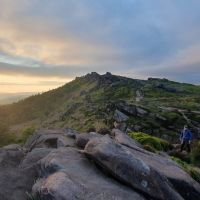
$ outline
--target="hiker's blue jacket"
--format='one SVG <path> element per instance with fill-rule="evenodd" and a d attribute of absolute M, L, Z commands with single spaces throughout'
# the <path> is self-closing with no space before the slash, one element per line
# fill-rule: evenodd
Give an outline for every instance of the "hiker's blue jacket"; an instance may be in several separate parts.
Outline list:
<path fill-rule="evenodd" d="M 184 141 L 188 141 L 192 140 L 192 134 L 190 130 L 182 130 L 181 132 L 180 139 Z"/>

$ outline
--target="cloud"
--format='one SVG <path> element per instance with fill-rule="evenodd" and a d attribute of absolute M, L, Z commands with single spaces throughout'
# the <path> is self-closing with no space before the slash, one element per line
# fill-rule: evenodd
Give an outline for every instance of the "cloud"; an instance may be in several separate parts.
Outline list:
<path fill-rule="evenodd" d="M 91 71 L 96 71 L 100 73 L 110 71 L 117 74 L 128 75 L 132 77 L 143 78 L 150 76 L 156 76 L 176 79 L 182 81 L 186 80 L 187 82 L 199 83 L 198 78 L 196 74 L 199 73 L 199 60 L 198 56 L 200 48 L 199 40 L 200 30 L 199 24 L 200 12 L 199 13 L 200 2 L 195 0 L 188 1 L 182 0 L 155 1 L 137 0 L 128 0 L 124 1 L 118 0 L 103 0 L 99 1 L 95 0 L 61 0 L 57 1 L 51 0 L 33 0 L 29 1 L 25 0 L 1 0 L 0 15 L 0 24 L 1 28 L 0 37 L 0 73 L 13 75 L 18 74 L 35 77 L 51 77 L 70 78 L 84 74 Z"/>
<path fill-rule="evenodd" d="M 75 75 L 76 72 L 74 71 L 73 67 L 67 67 L 69 68 L 63 67 L 33 67 L 21 66 L 4 63 L 0 63 L 0 74 L 11 75 L 23 75 L 39 77 L 64 77 L 68 78 Z M 77 70 L 79 71 L 79 67 Z"/>
<path fill-rule="evenodd" d="M 54 35 L 48 34 L 49 33 L 38 35 L 31 35 L 31 33 L 24 32 L 24 30 L 15 30 L 17 29 L 12 30 L 5 26 L 0 33 L 0 49 L 2 53 L 10 56 L 17 57 L 21 60 L 34 60 L 40 62 L 44 64 L 59 65 L 85 65 L 92 62 L 94 59 L 97 63 L 103 57 L 105 61 L 109 62 L 109 56 L 112 57 L 114 53 L 115 55 L 119 54 L 116 50 L 109 47 L 105 47 L 102 45 L 95 46 L 80 40 L 79 38 L 73 38 L 73 36 L 66 36 L 66 38 L 60 38 Z"/>
<path fill-rule="evenodd" d="M 0 61 L 0 74 L 3 75 L 13 75 L 11 76 L 18 75 L 22 75 L 32 77 L 38 77 L 42 78 L 43 77 L 45 78 L 50 77 L 65 78 L 72 79 L 73 77 L 80 76 L 84 74 L 88 73 L 95 70 L 101 73 L 105 73 L 105 72 L 109 71 L 107 67 L 95 66 L 55 66 L 50 66 L 36 67 L 28 66 L 30 67 L 25 66 L 13 65 L 14 64 L 2 63 Z M 120 67 L 117 68 L 120 69 Z"/>
<path fill-rule="evenodd" d="M 68 4 L 64 3 L 64 1 L 59 1 L 59 3 L 50 3 L 33 0 L 31 5 L 25 1 L 18 1 L 13 3 L 4 1 L 0 9 L 1 16 L 0 21 L 1 28 L 0 37 L 0 51 L 4 54 L 11 56 L 18 57 L 21 62 L 28 59 L 45 64 L 58 65 L 80 65 L 93 64 L 101 61 L 110 64 L 113 57 L 113 55 L 119 55 L 119 50 L 105 44 L 100 44 L 102 43 L 88 41 L 78 35 L 74 31 L 70 31 L 71 23 L 66 24 L 64 19 L 73 18 L 72 23 L 76 23 L 76 20 L 68 14 L 67 16 L 59 16 L 64 18 L 62 20 L 58 16 L 58 10 L 63 6 L 61 13 L 66 13 L 66 8 L 68 8 Z M 16 4 L 23 4 L 22 8 Z M 9 12 L 10 8 L 13 12 Z M 71 13 L 73 11 L 67 10 Z M 92 31 L 91 26 L 89 29 Z"/>
<path fill-rule="evenodd" d="M 142 66 L 138 69 L 135 69 L 135 72 L 139 77 L 142 76 L 145 78 L 152 76 L 157 77 L 161 77 L 165 78 L 166 77 L 173 80 L 187 82 L 193 83 L 200 84 L 200 75 L 199 77 L 200 71 L 200 59 L 199 55 L 200 49 L 200 43 L 197 42 L 196 44 L 192 46 L 185 49 L 183 49 L 179 51 L 173 56 L 168 60 L 163 63 L 161 63 L 158 65 L 153 65 L 152 64 L 150 72 L 148 69 L 149 66 Z"/>

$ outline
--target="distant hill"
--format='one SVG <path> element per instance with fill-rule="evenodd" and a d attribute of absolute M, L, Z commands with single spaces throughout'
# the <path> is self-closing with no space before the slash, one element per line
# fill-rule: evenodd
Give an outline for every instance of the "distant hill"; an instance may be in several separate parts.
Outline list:
<path fill-rule="evenodd" d="M 7 126 L 11 131 L 17 131 L 28 126 L 56 128 L 70 127 L 84 132 L 90 129 L 112 128 L 114 123 L 125 131 L 132 130 L 141 131 L 167 139 L 177 138 L 177 134 L 185 123 L 189 124 L 198 137 L 200 122 L 200 87 L 192 84 L 174 82 L 166 79 L 150 78 L 147 80 L 139 80 L 113 75 L 109 73 L 102 75 L 93 72 L 78 78 L 63 86 L 45 93 L 32 96 L 13 104 L 9 105 L 0 106 L 0 123 Z"/>
<path fill-rule="evenodd" d="M 0 105 L 9 104 L 13 103 L 28 97 L 34 94 L 34 93 L 25 92 L 23 93 L 0 93 Z"/>

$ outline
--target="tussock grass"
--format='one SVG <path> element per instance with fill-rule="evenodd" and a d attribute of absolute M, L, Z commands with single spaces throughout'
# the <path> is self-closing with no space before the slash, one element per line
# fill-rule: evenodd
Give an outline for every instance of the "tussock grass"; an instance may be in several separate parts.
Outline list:
<path fill-rule="evenodd" d="M 138 132 L 133 132 L 128 134 L 130 135 L 129 136 L 137 141 L 141 144 L 145 146 L 144 147 L 148 150 L 153 151 L 151 152 L 160 151 L 166 151 L 170 149 L 172 149 L 172 145 L 168 142 L 165 140 L 155 137 L 149 135 L 144 133 Z"/>

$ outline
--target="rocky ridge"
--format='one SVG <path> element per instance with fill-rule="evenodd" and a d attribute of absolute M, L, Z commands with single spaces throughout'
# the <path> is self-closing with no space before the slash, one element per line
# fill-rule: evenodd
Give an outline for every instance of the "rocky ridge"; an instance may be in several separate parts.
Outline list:
<path fill-rule="evenodd" d="M 27 199 L 58 200 L 122 200 L 126 199 L 145 200 L 149 199 L 172 200 L 196 200 L 200 198 L 200 185 L 195 181 L 174 162 L 169 157 L 149 152 L 143 149 L 142 146 L 118 129 L 114 129 L 110 135 L 103 135 L 93 132 L 86 134 L 82 134 L 70 129 L 65 129 L 61 130 L 41 130 L 29 138 L 23 148 L 18 145 L 10 145 L 0 149 L 0 200 L 23 200 Z"/>
<path fill-rule="evenodd" d="M 53 129 L 65 128 L 69 127 L 77 130 L 81 132 L 87 132 L 92 128 L 98 131 L 102 128 L 112 129 L 115 122 L 116 127 L 125 132 L 129 130 L 142 132 L 165 139 L 176 144 L 180 132 L 184 124 L 188 124 L 194 134 L 194 138 L 200 139 L 200 109 L 199 105 L 200 99 L 200 87 L 195 85 L 180 83 L 164 79 L 149 78 L 148 80 L 140 80 L 114 75 L 109 72 L 103 75 L 93 72 L 81 77 L 78 77 L 74 80 L 66 84 L 59 88 L 40 94 L 28 98 L 13 104 L 9 105 L 0 106 L 0 146 L 4 146 L 13 142 L 13 138 L 17 140 L 22 134 L 24 129 L 32 127 L 36 129 L 44 128 Z"/>

